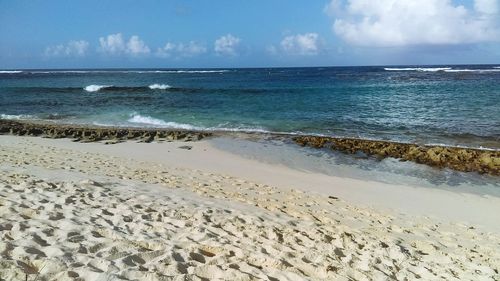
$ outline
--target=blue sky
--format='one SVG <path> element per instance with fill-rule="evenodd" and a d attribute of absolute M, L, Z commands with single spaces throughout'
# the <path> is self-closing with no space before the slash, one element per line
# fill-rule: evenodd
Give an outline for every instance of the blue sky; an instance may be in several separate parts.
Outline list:
<path fill-rule="evenodd" d="M 88 68 L 111 67 L 238 67 L 366 65 L 500 63 L 500 23 L 499 0 L 275 0 L 150 0 L 67 1 L 61 0 L 0 0 L 0 68 Z"/>

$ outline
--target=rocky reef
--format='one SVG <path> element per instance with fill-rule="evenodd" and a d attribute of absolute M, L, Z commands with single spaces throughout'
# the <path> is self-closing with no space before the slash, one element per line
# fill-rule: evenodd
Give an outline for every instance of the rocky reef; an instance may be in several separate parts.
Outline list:
<path fill-rule="evenodd" d="M 127 128 L 99 127 L 41 123 L 32 123 L 9 120 L 0 120 L 0 134 L 7 134 L 23 136 L 40 136 L 50 138 L 71 138 L 78 142 L 92 142 L 103 141 L 107 144 L 112 144 L 127 140 L 137 140 L 141 142 L 164 141 L 171 141 L 175 140 L 184 141 L 196 141 L 212 135 L 208 132 L 199 132 L 179 130 Z"/>
<path fill-rule="evenodd" d="M 477 172 L 483 174 L 500 175 L 500 151 L 494 151 L 468 148 L 433 146 L 426 146 L 414 144 L 401 143 L 385 141 L 378 141 L 358 139 L 338 138 L 310 136 L 299 136 L 292 139 L 301 146 L 308 146 L 316 148 L 328 148 L 348 153 L 353 153 L 362 152 L 368 155 L 375 156 L 382 158 L 389 157 L 400 159 L 404 161 L 410 161 L 435 167 L 444 168 L 448 168 L 459 171 L 468 172 Z"/>
<path fill-rule="evenodd" d="M 310 136 L 298 136 L 293 138 L 293 141 L 302 146 L 308 146 L 316 148 L 327 148 L 348 153 L 362 152 L 368 155 L 382 158 L 391 157 L 406 161 L 412 161 L 418 163 L 440 168 L 448 168 L 459 171 L 470 172 L 500 176 L 500 151 L 485 150 L 469 148 L 419 145 L 415 144 L 357 139 Z M 101 141 L 106 144 L 113 144 L 128 140 L 134 140 L 147 143 L 155 141 L 196 141 L 213 135 L 213 133 L 196 131 L 160 129 L 127 128 L 86 126 L 17 121 L 0 119 L 0 134 L 7 134 L 23 136 L 39 136 L 49 138 L 70 138 L 77 142 L 97 142 Z"/>

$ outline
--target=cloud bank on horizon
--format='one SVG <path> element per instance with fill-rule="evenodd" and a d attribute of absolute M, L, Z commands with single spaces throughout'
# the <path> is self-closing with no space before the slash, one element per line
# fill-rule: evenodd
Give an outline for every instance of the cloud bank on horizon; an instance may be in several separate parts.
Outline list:
<path fill-rule="evenodd" d="M 249 8 L 242 12 L 243 2 L 234 1 L 220 4 L 227 10 L 218 21 L 206 21 L 213 18 L 199 2 L 190 6 L 162 7 L 176 12 L 172 17 L 151 17 L 140 20 L 133 18 L 119 19 L 124 15 L 116 14 L 107 15 L 111 22 L 116 17 L 116 24 L 109 28 L 99 28 L 83 25 L 79 27 L 65 26 L 70 31 L 63 37 L 67 40 L 57 40 L 58 35 L 50 30 L 50 26 L 58 22 L 57 17 L 46 19 L 46 27 L 41 23 L 40 32 L 52 33 L 51 44 L 46 43 L 37 51 L 31 48 L 20 55 L 7 43 L 0 43 L 0 58 L 13 64 L 27 56 L 34 61 L 40 56 L 40 63 L 59 63 L 63 66 L 67 61 L 76 65 L 85 60 L 100 66 L 112 62 L 119 65 L 132 63 L 153 66 L 163 62 L 177 62 L 187 66 L 215 66 L 229 64 L 235 66 L 264 65 L 269 62 L 276 65 L 301 65 L 397 63 L 403 64 L 415 61 L 451 61 L 464 58 L 472 61 L 477 58 L 481 62 L 500 63 L 500 0 L 326 0 L 318 4 L 307 2 L 286 5 L 290 12 L 285 11 L 278 17 L 270 11 L 267 21 L 260 22 L 255 20 L 257 13 L 261 18 L 266 19 L 265 11 L 256 12 Z M 6 12 L 0 12 L 0 37 L 9 38 L 8 29 L 22 28 L 9 21 Z M 38 45 L 44 44 L 42 35 L 33 40 L 19 39 L 20 43 Z M 0 9 L 10 7 L 6 2 L 0 2 Z M 265 5 L 259 2 L 252 2 L 255 7 Z M 89 4 L 78 2 L 84 10 Z M 52 0 L 47 3 L 60 4 L 59 0 Z M 408 60 L 409 54 L 420 59 Z M 77 35 L 86 32 L 86 37 Z M 154 12 L 151 6 L 147 12 Z M 146 1 L 149 5 L 158 4 Z M 197 11 L 196 16 L 189 16 Z M 136 11 L 132 7 L 130 13 Z M 231 2 L 235 7 L 228 6 Z"/>

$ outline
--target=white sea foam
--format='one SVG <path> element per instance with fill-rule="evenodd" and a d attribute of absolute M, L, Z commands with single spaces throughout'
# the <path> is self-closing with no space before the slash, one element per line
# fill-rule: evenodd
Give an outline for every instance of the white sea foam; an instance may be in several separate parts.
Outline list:
<path fill-rule="evenodd" d="M 113 87 L 112 85 L 89 85 L 84 88 L 85 91 L 90 92 L 96 92 L 104 88 Z"/>
<path fill-rule="evenodd" d="M 226 128 L 222 127 L 220 128 L 217 127 L 209 129 L 215 131 L 235 132 L 242 132 L 265 133 L 270 133 L 271 131 L 260 128 L 243 127 L 239 128 Z"/>
<path fill-rule="evenodd" d="M 210 131 L 234 132 L 263 133 L 269 133 L 272 132 L 261 127 L 250 127 L 246 126 L 232 127 L 227 127 L 227 124 L 220 124 L 219 126 L 206 128 L 205 130 Z"/>
<path fill-rule="evenodd" d="M 0 119 L 16 120 L 27 119 L 32 119 L 35 118 L 31 115 L 22 115 L 24 114 L 18 115 L 0 114 Z"/>
<path fill-rule="evenodd" d="M 78 73 L 142 73 L 181 73 L 219 73 L 228 72 L 231 70 L 60 70 L 44 71 L 40 71 L 34 70 L 29 73 L 44 74 L 70 73 L 80 74 Z M 23 71 L 14 72 L 16 71 L 6 71 L 4 72 L 0 71 L 0 73 L 18 73 Z"/>
<path fill-rule="evenodd" d="M 490 72 L 500 72 L 500 69 L 452 69 L 448 70 L 445 70 L 445 72 L 453 73 L 468 72 L 475 72 L 479 73 Z"/>
<path fill-rule="evenodd" d="M 176 71 L 170 71 L 166 73 L 222 73 L 230 71 L 228 70 L 178 70 Z"/>
<path fill-rule="evenodd" d="M 162 90 L 168 89 L 172 87 L 171 86 L 166 84 L 153 84 L 148 86 L 149 88 L 155 90 L 155 89 Z"/>
<path fill-rule="evenodd" d="M 156 118 L 149 116 L 144 116 L 137 113 L 133 113 L 127 121 L 133 124 L 138 124 L 151 127 L 169 128 L 189 130 L 204 131 L 214 131 L 229 132 L 268 133 L 272 132 L 260 127 L 249 127 L 245 126 L 237 127 L 227 127 L 227 124 L 221 124 L 217 126 L 213 127 L 200 127 L 188 124 L 179 123 L 175 122 L 168 122 L 161 119 Z M 278 133 L 290 135 L 294 135 L 299 134 L 299 132 L 295 133 L 285 132 L 273 132 Z"/>
<path fill-rule="evenodd" d="M 98 121 L 94 121 L 93 120 L 92 125 L 104 127 L 119 127 L 124 125 L 118 124 L 109 123 L 105 123 Z"/>
<path fill-rule="evenodd" d="M 271 132 L 262 128 L 252 127 L 236 127 L 238 128 L 224 127 L 223 125 L 215 127 L 198 127 L 193 125 L 174 122 L 169 122 L 156 118 L 149 116 L 144 116 L 136 113 L 132 114 L 130 119 L 127 120 L 129 123 L 138 124 L 154 127 L 171 128 L 188 130 L 207 131 L 216 131 L 239 132 L 251 132 L 268 133 Z"/>
<path fill-rule="evenodd" d="M 168 73 L 172 74 L 179 73 L 220 73 L 229 72 L 229 70 L 158 70 L 154 71 L 126 71 L 124 72 L 133 73 Z"/>
<path fill-rule="evenodd" d="M 102 71 L 85 71 L 67 70 L 59 70 L 55 71 L 30 71 L 30 73 L 43 74 L 60 73 L 91 73 L 95 72 L 97 73 L 104 72 Z"/>
<path fill-rule="evenodd" d="M 128 122 L 137 124 L 141 124 L 154 127 L 164 127 L 180 129 L 189 130 L 200 130 L 202 129 L 188 124 L 185 124 L 173 122 L 167 122 L 163 120 L 155 118 L 148 116 L 143 116 L 139 114 L 133 114 L 129 120 L 128 118 Z"/>
<path fill-rule="evenodd" d="M 445 67 L 441 68 L 384 68 L 384 70 L 389 71 L 406 71 L 427 72 L 440 72 L 438 71 L 451 73 L 470 72 L 484 73 L 487 72 L 500 72 L 500 67 L 494 67 L 490 69 L 454 69 L 450 67 Z"/>
<path fill-rule="evenodd" d="M 0 74 L 12 74 L 21 73 L 24 71 L 16 70 L 0 70 Z"/>
<path fill-rule="evenodd" d="M 497 66 L 495 67 L 492 68 L 499 69 L 500 69 L 500 66 Z"/>
<path fill-rule="evenodd" d="M 449 67 L 445 67 L 441 68 L 384 68 L 384 70 L 389 71 L 410 71 L 427 72 L 434 72 L 451 70 L 453 68 Z"/>
<path fill-rule="evenodd" d="M 137 113 L 132 113 L 126 123 L 113 123 L 97 121 L 92 122 L 92 124 L 98 126 L 138 127 L 165 128 L 178 129 L 189 130 L 204 131 L 235 132 L 258 133 L 274 133 L 286 135 L 294 135 L 303 134 L 300 132 L 275 132 L 271 131 L 258 127 L 249 127 L 245 126 L 239 127 L 226 127 L 226 124 L 221 124 L 215 127 L 200 127 L 188 124 L 173 122 L 168 122 L 164 120 L 145 115 L 141 115 Z"/>
<path fill-rule="evenodd" d="M 500 151 L 500 149 L 494 148 L 490 148 L 479 145 L 477 146 L 461 145 L 455 144 L 437 143 L 429 142 L 431 143 L 425 143 L 426 146 L 431 146 L 446 147 L 459 148 L 474 149 L 478 149 L 490 151 Z"/>

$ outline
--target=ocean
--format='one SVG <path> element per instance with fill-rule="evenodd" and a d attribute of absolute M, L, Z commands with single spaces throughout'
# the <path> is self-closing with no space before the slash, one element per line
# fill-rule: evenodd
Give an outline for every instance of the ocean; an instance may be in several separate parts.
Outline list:
<path fill-rule="evenodd" d="M 0 119 L 43 120 L 53 122 L 110 126 L 174 128 L 215 131 L 271 132 L 289 134 L 306 134 L 386 140 L 424 144 L 435 144 L 500 149 L 500 67 L 491 65 L 447 65 L 441 66 L 396 66 L 224 69 L 158 69 L 0 70 Z"/>

